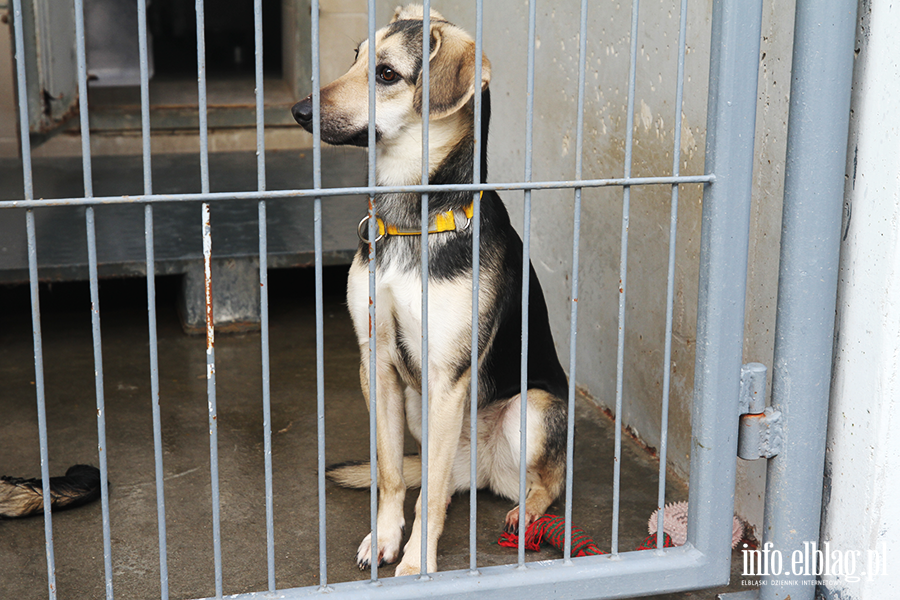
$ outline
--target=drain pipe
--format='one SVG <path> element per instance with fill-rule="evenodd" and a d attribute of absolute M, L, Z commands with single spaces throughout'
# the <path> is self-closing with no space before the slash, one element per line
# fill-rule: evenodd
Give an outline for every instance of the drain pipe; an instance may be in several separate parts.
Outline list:
<path fill-rule="evenodd" d="M 759 589 L 759 600 L 811 600 L 815 594 L 815 569 L 803 563 L 818 546 L 826 432 L 831 373 L 843 192 L 850 109 L 854 35 L 857 7 L 853 0 L 798 0 L 796 5 L 790 106 L 786 158 L 782 231 L 771 406 L 783 415 L 783 451 L 768 462 L 763 539 L 764 556 L 781 558 L 780 574 L 773 559 Z M 801 557 L 799 573 L 794 558 Z"/>

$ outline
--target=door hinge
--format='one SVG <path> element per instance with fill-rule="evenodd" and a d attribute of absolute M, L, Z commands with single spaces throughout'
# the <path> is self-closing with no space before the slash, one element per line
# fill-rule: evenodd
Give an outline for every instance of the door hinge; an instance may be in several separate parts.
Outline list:
<path fill-rule="evenodd" d="M 765 405 L 765 394 L 767 382 L 767 367 L 759 363 L 749 363 L 742 366 L 739 405 L 740 421 L 738 439 L 738 457 L 747 460 L 753 460 L 761 458 L 771 458 L 781 452 L 783 446 L 782 419 L 781 413 Z"/>

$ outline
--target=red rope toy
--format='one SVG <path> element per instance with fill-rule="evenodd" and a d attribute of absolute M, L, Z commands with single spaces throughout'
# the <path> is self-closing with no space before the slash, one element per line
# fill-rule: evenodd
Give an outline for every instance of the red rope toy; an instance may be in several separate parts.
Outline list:
<path fill-rule="evenodd" d="M 548 544 L 562 551 L 564 547 L 565 529 L 565 518 L 554 515 L 545 514 L 528 526 L 525 533 L 525 550 L 538 551 L 542 543 Z M 582 529 L 572 526 L 572 543 L 571 556 L 576 557 L 605 554 L 587 534 Z M 504 532 L 498 540 L 498 544 L 505 547 L 518 548 L 518 536 L 512 533 Z M 646 537 L 636 550 L 656 549 L 657 545 L 657 538 L 655 533 Z M 671 537 L 664 532 L 664 547 L 674 547 Z"/>

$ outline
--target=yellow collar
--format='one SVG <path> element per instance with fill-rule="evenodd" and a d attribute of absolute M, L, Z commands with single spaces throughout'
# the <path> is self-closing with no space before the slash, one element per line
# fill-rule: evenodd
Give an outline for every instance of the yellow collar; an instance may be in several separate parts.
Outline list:
<path fill-rule="evenodd" d="M 461 224 L 456 221 L 462 217 L 452 209 L 436 215 L 428 230 L 429 233 L 440 233 L 450 231 L 462 231 L 468 227 L 474 214 L 474 202 L 463 209 L 464 220 Z M 421 235 L 421 229 L 402 229 L 392 224 L 385 224 L 381 217 L 375 215 L 378 227 L 378 236 L 375 241 L 379 241 L 386 236 L 410 236 Z M 367 222 L 371 216 L 367 215 L 359 222 L 357 234 L 364 243 L 370 242 L 366 236 L 368 231 Z"/>

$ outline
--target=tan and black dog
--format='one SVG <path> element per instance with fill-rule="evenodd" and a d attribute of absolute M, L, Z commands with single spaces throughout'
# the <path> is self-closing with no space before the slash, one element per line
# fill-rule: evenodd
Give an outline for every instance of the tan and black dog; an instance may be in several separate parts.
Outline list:
<path fill-rule="evenodd" d="M 421 459 L 403 456 L 404 423 L 421 444 L 421 236 L 400 234 L 420 230 L 421 197 L 414 193 L 377 194 L 376 209 L 387 235 L 377 243 L 376 276 L 376 353 L 378 489 L 378 562 L 391 563 L 399 559 L 404 527 L 403 503 L 407 487 L 421 486 Z M 470 396 L 472 274 L 472 229 L 466 216 L 471 214 L 472 192 L 435 192 L 430 194 L 430 222 L 445 225 L 429 236 L 428 491 L 427 572 L 437 571 L 437 547 L 451 494 L 470 488 L 469 402 Z M 481 204 L 477 485 L 514 500 L 519 498 L 521 389 L 520 385 L 523 245 L 498 194 L 485 190 Z M 378 185 L 409 185 L 422 183 L 422 6 L 399 8 L 390 24 L 376 33 L 376 169 Z M 526 523 L 520 525 L 518 507 L 507 514 L 506 529 L 523 528 L 543 513 L 564 487 L 567 379 L 556 354 L 541 285 L 531 267 L 529 302 Z M 473 182 L 475 44 L 471 36 L 432 10 L 430 21 L 430 77 L 429 180 L 432 185 Z M 356 60 L 347 73 L 321 90 L 321 139 L 327 143 L 366 146 L 368 141 L 368 54 L 372 47 L 368 39 L 358 46 Z M 361 351 L 360 379 L 367 399 L 369 383 L 369 342 L 368 243 L 362 242 L 351 267 L 348 284 L 348 303 Z M 421 565 L 421 496 L 412 530 L 396 575 L 419 573 Z M 347 487 L 368 487 L 370 482 L 368 462 L 331 466 L 328 476 Z M 490 116 L 490 64 L 485 57 L 479 91 L 483 100 L 481 175 L 486 182 L 487 129 Z M 292 115 L 310 132 L 314 118 L 310 97 L 294 105 Z M 361 569 L 372 562 L 370 535 L 361 542 L 356 558 Z"/>

